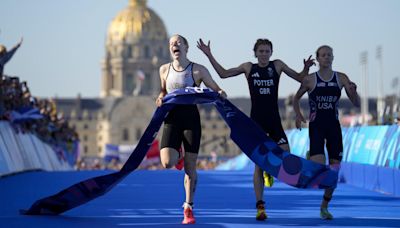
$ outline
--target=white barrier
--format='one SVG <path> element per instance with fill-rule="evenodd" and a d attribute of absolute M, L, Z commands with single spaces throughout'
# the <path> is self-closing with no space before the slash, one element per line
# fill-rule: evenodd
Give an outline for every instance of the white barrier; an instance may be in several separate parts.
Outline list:
<path fill-rule="evenodd" d="M 73 168 L 65 161 L 58 158 L 56 153 L 51 146 L 41 140 L 36 136 L 30 133 L 16 133 L 8 121 L 0 121 L 0 176 L 2 176 L 17 172 L 39 169 L 50 171 L 59 170 L 72 170 Z"/>

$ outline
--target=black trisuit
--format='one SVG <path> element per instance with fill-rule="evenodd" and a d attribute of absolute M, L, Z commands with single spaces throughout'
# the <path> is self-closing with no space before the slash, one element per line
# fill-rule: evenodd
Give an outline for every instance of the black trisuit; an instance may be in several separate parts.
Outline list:
<path fill-rule="evenodd" d="M 261 67 L 257 64 L 253 64 L 250 73 L 247 78 L 252 104 L 250 117 L 257 123 L 258 123 L 267 135 L 279 145 L 288 143 L 287 137 L 282 127 L 278 104 L 278 90 L 280 77 L 276 71 L 274 64 L 274 61 L 270 61 L 266 67 Z"/>
<path fill-rule="evenodd" d="M 338 118 L 338 103 L 341 93 L 342 85 L 339 84 L 338 73 L 334 72 L 331 78 L 326 81 L 320 78 L 318 71 L 312 75 L 316 78 L 315 82 L 314 89 L 309 92 L 310 119 L 309 126 L 310 150 L 310 156 L 320 154 L 324 154 L 324 149 L 325 141 L 326 139 L 326 146 L 328 153 L 329 159 L 333 159 L 341 161 L 342 157 L 343 148 L 341 127 Z"/>

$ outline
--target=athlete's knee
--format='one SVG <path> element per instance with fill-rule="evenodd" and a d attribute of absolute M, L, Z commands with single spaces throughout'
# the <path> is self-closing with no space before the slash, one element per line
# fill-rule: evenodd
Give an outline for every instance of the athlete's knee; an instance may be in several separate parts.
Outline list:
<path fill-rule="evenodd" d="M 335 189 L 336 188 L 327 188 L 329 189 L 325 189 L 324 192 L 324 196 L 328 197 L 326 198 L 331 198 Z M 327 201 L 329 201 L 328 199 Z"/>
<path fill-rule="evenodd" d="M 170 160 L 167 160 L 161 159 L 161 163 L 163 167 L 168 169 L 174 167 L 175 164 Z"/>
<path fill-rule="evenodd" d="M 191 180 L 193 180 L 197 178 L 197 171 L 196 167 L 193 167 L 185 166 L 184 171 L 188 179 L 189 178 Z"/>
<path fill-rule="evenodd" d="M 186 168 L 191 170 L 195 170 L 197 165 L 197 161 L 198 155 L 197 153 L 193 153 L 189 151 L 188 151 L 186 152 L 185 153 L 184 159 L 185 167 Z"/>
<path fill-rule="evenodd" d="M 259 166 L 255 165 L 254 174 L 256 175 L 260 175 L 264 172 L 263 171 Z"/>
<path fill-rule="evenodd" d="M 175 166 L 178 160 L 178 152 L 174 149 L 166 148 L 162 148 L 160 152 L 160 159 L 161 163 L 164 168 L 171 168 Z"/>

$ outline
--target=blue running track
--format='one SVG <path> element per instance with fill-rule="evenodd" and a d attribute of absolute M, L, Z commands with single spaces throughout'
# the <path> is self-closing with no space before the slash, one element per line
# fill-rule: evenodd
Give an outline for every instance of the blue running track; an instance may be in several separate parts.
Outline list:
<path fill-rule="evenodd" d="M 180 224 L 182 217 L 182 210 L 181 206 L 184 200 L 183 178 L 184 172 L 173 170 L 162 170 L 158 171 L 135 171 L 106 195 L 58 216 L 27 216 L 19 214 L 19 209 L 28 209 L 33 202 L 40 198 L 51 195 L 79 181 L 92 177 L 108 173 L 107 171 L 55 172 L 28 172 L 0 178 L 0 227 L 84 227 L 88 228 L 107 227 L 185 227 Z M 358 188 L 343 184 L 339 184 L 329 209 L 335 218 L 330 221 L 324 221 L 319 218 L 319 206 L 322 195 L 322 190 L 300 190 L 279 182 L 265 191 L 266 210 L 269 217 L 265 222 L 255 221 L 255 202 L 252 184 L 252 172 L 244 171 L 199 171 L 199 180 L 195 200 L 195 210 L 196 224 L 185 226 L 198 227 L 239 227 L 243 228 L 252 227 L 400 227 L 400 198 L 395 198 L 391 196 Z"/>

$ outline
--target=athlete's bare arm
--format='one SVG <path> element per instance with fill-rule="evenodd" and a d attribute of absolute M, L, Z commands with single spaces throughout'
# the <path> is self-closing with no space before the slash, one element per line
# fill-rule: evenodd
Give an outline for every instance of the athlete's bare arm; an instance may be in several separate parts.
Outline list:
<path fill-rule="evenodd" d="M 299 73 L 298 73 L 285 64 L 283 61 L 278 59 L 274 61 L 275 67 L 277 71 L 278 75 L 281 75 L 281 72 L 283 72 L 290 77 L 299 82 L 302 82 L 303 78 L 307 76 L 309 72 L 309 68 L 313 65 L 315 65 L 314 59 L 312 59 L 312 55 L 311 54 L 307 60 L 303 59 L 304 66 L 303 70 Z"/>
<path fill-rule="evenodd" d="M 347 95 L 350 100 L 356 107 L 360 107 L 360 98 L 358 93 L 357 92 L 357 86 L 354 82 L 350 81 L 347 75 L 343 73 L 338 72 L 339 76 L 339 81 L 343 86 L 345 89 Z"/>
<path fill-rule="evenodd" d="M 161 106 L 163 97 L 167 94 L 166 87 L 166 77 L 168 72 L 169 64 L 170 63 L 166 64 L 165 64 L 160 67 L 159 71 L 161 86 L 160 93 L 156 100 L 156 104 L 157 106 Z"/>
<path fill-rule="evenodd" d="M 195 80 L 196 84 L 196 85 L 200 85 L 202 81 L 207 87 L 208 87 L 217 92 L 222 96 L 220 97 L 226 98 L 227 96 L 224 90 L 221 89 L 218 85 L 213 79 L 207 68 L 202 65 L 196 64 L 194 64 L 193 69 L 193 76 Z"/>
<path fill-rule="evenodd" d="M 210 42 L 209 40 L 207 45 L 204 43 L 202 39 L 199 39 L 198 43 L 197 41 L 197 46 L 207 57 L 215 70 L 221 78 L 225 78 L 232 77 L 242 74 L 242 73 L 246 75 L 246 78 L 250 72 L 251 67 L 252 63 L 248 62 L 242 64 L 237 67 L 226 69 L 220 65 L 211 53 Z"/>
<path fill-rule="evenodd" d="M 293 107 L 296 114 L 296 128 L 301 129 L 301 122 L 306 123 L 306 121 L 300 109 L 300 100 L 301 98 L 304 94 L 312 89 L 312 85 L 314 82 L 314 78 L 312 77 L 305 77 L 303 80 L 299 89 L 296 93 L 293 99 Z"/>

